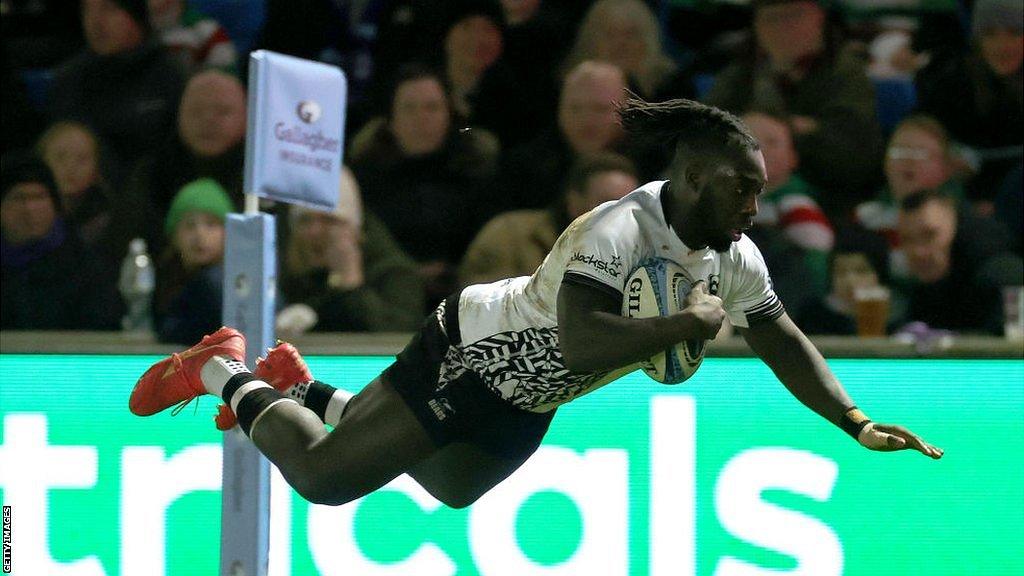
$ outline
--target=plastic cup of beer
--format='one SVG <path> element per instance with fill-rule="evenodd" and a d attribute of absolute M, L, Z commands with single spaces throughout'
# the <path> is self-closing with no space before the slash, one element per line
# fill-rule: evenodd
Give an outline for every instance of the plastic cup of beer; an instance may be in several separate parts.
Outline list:
<path fill-rule="evenodd" d="M 855 309 L 855 315 L 858 337 L 885 337 L 890 309 L 890 290 L 883 286 L 859 287 L 854 291 Z"/>

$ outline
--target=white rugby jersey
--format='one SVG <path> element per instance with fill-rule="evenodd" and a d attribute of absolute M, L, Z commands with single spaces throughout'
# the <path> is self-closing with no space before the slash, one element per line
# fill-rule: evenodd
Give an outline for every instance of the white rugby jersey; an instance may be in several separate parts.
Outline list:
<path fill-rule="evenodd" d="M 574 221 L 562 234 L 535 274 L 466 288 L 460 296 L 458 313 L 461 342 L 450 350 L 441 371 L 441 386 L 468 369 L 480 375 L 489 387 L 518 408 L 544 413 L 636 369 L 636 365 L 613 371 L 584 374 L 567 371 L 558 343 L 557 297 L 562 278 L 585 283 L 622 298 L 626 279 L 639 263 L 653 256 L 671 259 L 684 268 L 694 280 L 705 279 L 710 292 L 722 298 L 727 315 L 734 326 L 747 327 L 752 322 L 775 319 L 783 313 L 783 306 L 773 291 L 770 277 L 759 250 L 746 235 L 723 254 L 709 248 L 690 250 L 667 223 L 660 198 L 665 181 L 647 183 L 618 201 L 605 203 Z"/>

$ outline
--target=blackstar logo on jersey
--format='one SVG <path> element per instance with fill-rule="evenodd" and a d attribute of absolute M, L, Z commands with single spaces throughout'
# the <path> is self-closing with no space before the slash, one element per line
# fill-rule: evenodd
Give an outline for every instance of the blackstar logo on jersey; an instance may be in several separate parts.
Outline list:
<path fill-rule="evenodd" d="M 621 259 L 617 256 L 613 256 L 611 262 L 603 260 L 593 255 L 584 255 L 579 252 L 575 252 L 571 257 L 570 262 L 580 262 L 588 265 L 615 278 L 619 277 L 622 273 L 619 267 L 621 263 Z"/>

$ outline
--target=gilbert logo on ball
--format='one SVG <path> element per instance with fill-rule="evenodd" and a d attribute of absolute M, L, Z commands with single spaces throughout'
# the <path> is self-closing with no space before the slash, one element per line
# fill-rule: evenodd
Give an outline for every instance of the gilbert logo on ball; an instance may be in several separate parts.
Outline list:
<path fill-rule="evenodd" d="M 625 287 L 622 314 L 631 318 L 645 318 L 670 315 L 679 312 L 694 282 L 685 269 L 669 259 L 654 257 L 640 263 L 628 278 Z M 649 377 L 661 383 L 676 384 L 683 382 L 694 374 L 702 362 L 706 348 L 706 341 L 693 340 L 679 343 L 643 362 L 639 365 Z"/>
<path fill-rule="evenodd" d="M 307 100 L 299 102 L 296 108 L 296 113 L 300 120 L 307 124 L 312 124 L 317 122 L 322 115 L 322 110 L 319 104 L 314 101 Z"/>

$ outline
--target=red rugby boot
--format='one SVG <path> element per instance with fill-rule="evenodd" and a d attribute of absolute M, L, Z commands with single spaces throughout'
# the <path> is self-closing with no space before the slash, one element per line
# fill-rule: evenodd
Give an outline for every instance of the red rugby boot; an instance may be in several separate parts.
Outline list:
<path fill-rule="evenodd" d="M 244 362 L 246 344 L 244 336 L 234 328 L 223 327 L 212 334 L 206 336 L 196 345 L 183 352 L 174 354 L 150 367 L 138 380 L 130 396 L 129 407 L 132 413 L 141 416 L 153 415 L 177 404 L 186 403 L 197 396 L 207 393 L 199 375 L 204 364 L 213 356 L 223 356 Z"/>

